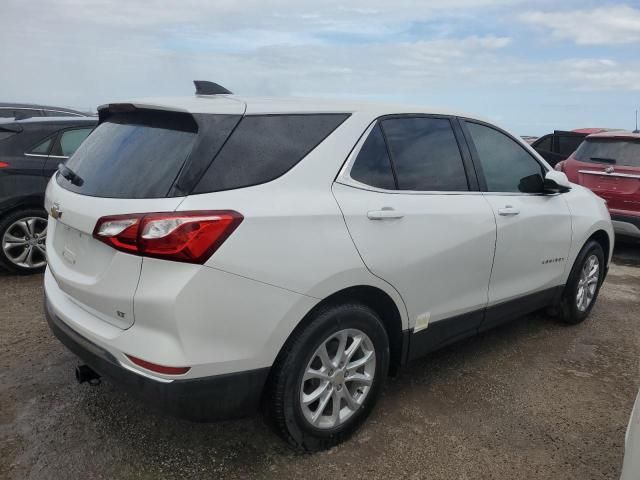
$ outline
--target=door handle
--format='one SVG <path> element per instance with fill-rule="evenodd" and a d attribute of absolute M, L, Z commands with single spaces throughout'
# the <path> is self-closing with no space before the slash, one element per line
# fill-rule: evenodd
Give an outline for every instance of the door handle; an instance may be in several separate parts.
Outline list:
<path fill-rule="evenodd" d="M 498 209 L 498 211 L 499 215 L 504 216 L 512 216 L 520 214 L 520 210 L 510 205 L 506 205 L 505 207 Z"/>
<path fill-rule="evenodd" d="M 380 210 L 376 210 L 367 212 L 367 217 L 371 220 L 399 219 L 403 218 L 405 215 L 389 207 L 384 207 Z"/>

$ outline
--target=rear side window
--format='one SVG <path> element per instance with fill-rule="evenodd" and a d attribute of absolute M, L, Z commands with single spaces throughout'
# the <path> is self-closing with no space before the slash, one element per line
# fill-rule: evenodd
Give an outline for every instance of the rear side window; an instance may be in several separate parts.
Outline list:
<path fill-rule="evenodd" d="M 473 141 L 482 168 L 489 192 L 509 192 L 538 193 L 543 190 L 544 171 L 541 165 L 518 143 L 510 137 L 495 129 L 487 126 L 470 122 L 465 122 Z"/>
<path fill-rule="evenodd" d="M 60 175 L 56 176 L 58 183 L 66 189 L 89 196 L 116 198 L 158 198 L 167 196 L 171 186 L 192 149 L 197 136 L 197 126 L 193 118 L 189 114 L 155 112 L 151 113 L 142 111 L 112 115 L 99 125 L 67 162 L 67 166 L 73 170 L 83 181 L 81 186 L 76 186 Z M 70 140 L 67 145 L 72 146 L 77 137 Z"/>
<path fill-rule="evenodd" d="M 59 140 L 51 154 L 54 155 L 70 157 L 87 137 L 92 129 L 90 128 L 84 128 L 82 129 L 75 129 L 63 131 L 60 136 Z"/>
<path fill-rule="evenodd" d="M 49 151 L 55 135 L 52 137 L 50 137 L 40 143 L 33 148 L 30 153 L 39 154 L 48 154 Z"/>
<path fill-rule="evenodd" d="M 587 139 L 581 145 L 575 153 L 573 157 L 580 161 L 632 167 L 640 167 L 640 139 L 636 141 L 613 139 Z"/>
<path fill-rule="evenodd" d="M 365 141 L 350 171 L 350 175 L 354 180 L 373 187 L 390 190 L 396 188 L 390 160 L 383 135 L 379 125 L 380 124 L 376 124 Z"/>
<path fill-rule="evenodd" d="M 226 190 L 265 183 L 281 176 L 292 168 L 340 125 L 350 115 L 346 114 L 280 114 L 276 115 L 266 115 L 244 116 L 222 149 L 196 186 L 194 193 L 202 193 Z"/>
<path fill-rule="evenodd" d="M 411 117 L 389 119 L 382 121 L 382 127 L 388 143 L 396 173 L 399 190 L 432 191 L 465 191 L 469 189 L 461 155 L 450 121 L 445 118 Z"/>

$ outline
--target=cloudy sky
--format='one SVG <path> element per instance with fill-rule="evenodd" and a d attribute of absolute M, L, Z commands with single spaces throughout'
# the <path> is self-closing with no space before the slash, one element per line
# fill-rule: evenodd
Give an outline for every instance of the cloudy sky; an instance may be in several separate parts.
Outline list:
<path fill-rule="evenodd" d="M 631 128 L 635 109 L 640 107 L 640 0 L 536 0 L 340 0 L 179 0 L 3 0 L 0 21 L 0 100 L 38 102 L 88 109 L 105 102 L 143 96 L 192 95 L 192 79 L 211 79 L 240 94 L 350 97 L 457 108 L 487 117 L 519 134 L 540 134 L 554 129 L 598 126 Z"/>

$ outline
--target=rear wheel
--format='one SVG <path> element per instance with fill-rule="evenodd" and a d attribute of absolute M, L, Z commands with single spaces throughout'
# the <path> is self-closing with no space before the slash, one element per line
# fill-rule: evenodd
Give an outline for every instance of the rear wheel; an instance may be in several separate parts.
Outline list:
<path fill-rule="evenodd" d="M 588 316 L 596 301 L 604 275 L 605 263 L 604 251 L 599 243 L 591 240 L 583 247 L 574 264 L 564 291 L 559 313 L 562 321 L 571 324 L 581 323 Z"/>
<path fill-rule="evenodd" d="M 47 217 L 43 210 L 35 208 L 26 208 L 11 212 L 0 221 L 0 266 L 13 273 L 25 274 L 42 272 L 46 265 L 46 251 Z"/>
<path fill-rule="evenodd" d="M 376 313 L 364 305 L 356 304 L 346 304 L 326 308 L 316 313 L 307 327 L 290 339 L 275 365 L 267 408 L 267 414 L 278 433 L 292 445 L 308 451 L 315 451 L 328 448 L 344 440 L 360 426 L 373 408 L 387 375 L 389 362 L 389 344 L 385 329 Z"/>

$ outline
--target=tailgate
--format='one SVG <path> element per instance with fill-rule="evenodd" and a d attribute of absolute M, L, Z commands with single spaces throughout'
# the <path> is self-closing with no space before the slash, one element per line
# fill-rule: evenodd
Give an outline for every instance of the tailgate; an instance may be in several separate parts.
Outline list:
<path fill-rule="evenodd" d="M 58 285 L 80 307 L 111 324 L 124 329 L 130 327 L 134 321 L 133 301 L 140 274 L 142 258 L 118 251 L 93 238 L 92 233 L 98 219 L 103 216 L 109 215 L 155 211 L 174 211 L 183 198 L 127 199 L 100 198 L 80 195 L 64 189 L 57 184 L 54 177 L 47 187 L 45 206 L 50 215 L 47 236 L 47 250 L 48 266 Z"/>

